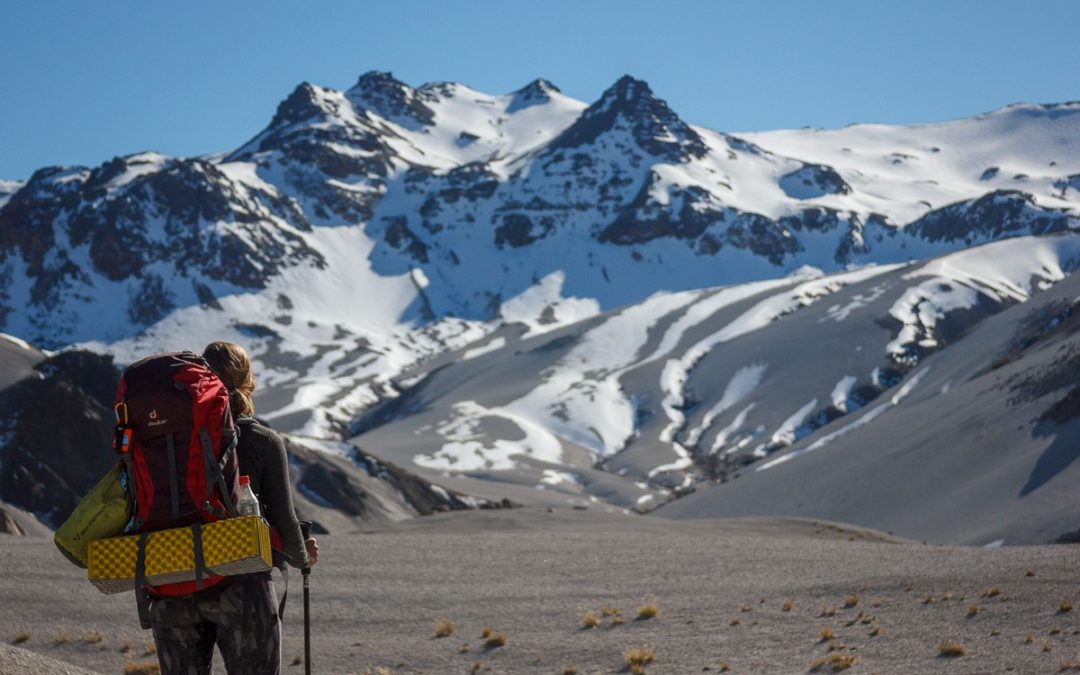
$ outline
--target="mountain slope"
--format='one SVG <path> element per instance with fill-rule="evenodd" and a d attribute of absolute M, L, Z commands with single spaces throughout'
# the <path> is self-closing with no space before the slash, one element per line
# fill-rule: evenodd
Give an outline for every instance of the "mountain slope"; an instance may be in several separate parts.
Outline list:
<path fill-rule="evenodd" d="M 945 351 L 927 357 L 890 398 L 801 439 L 782 455 L 743 470 L 739 479 L 702 490 L 658 509 L 657 514 L 672 518 L 773 514 L 833 518 L 938 541 L 977 544 L 997 543 L 1050 543 L 1080 526 L 1075 490 L 1080 468 L 1075 462 L 1080 438 L 1076 385 L 1078 341 L 1076 304 L 1080 294 L 1080 279 L 1074 274 L 1049 291 L 986 320 Z"/>

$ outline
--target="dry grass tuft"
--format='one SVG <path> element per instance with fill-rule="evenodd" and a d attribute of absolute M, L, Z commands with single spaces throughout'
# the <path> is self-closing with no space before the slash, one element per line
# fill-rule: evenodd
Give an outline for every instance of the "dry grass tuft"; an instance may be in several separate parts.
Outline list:
<path fill-rule="evenodd" d="M 790 600 L 784 603 L 781 607 L 782 612 L 789 612 L 793 610 L 794 606 L 794 602 Z"/>
<path fill-rule="evenodd" d="M 156 644 L 152 642 L 145 643 L 144 656 L 148 656 L 151 655 L 156 654 Z"/>
<path fill-rule="evenodd" d="M 986 598 L 991 598 L 996 597 L 1002 594 L 1002 590 L 998 587 L 994 586 L 984 589 L 981 593 L 981 597 Z"/>
<path fill-rule="evenodd" d="M 490 637 L 494 632 L 491 627 L 484 627 L 481 634 L 481 638 L 486 639 Z"/>
<path fill-rule="evenodd" d="M 1059 613 L 1066 613 L 1071 612 L 1073 608 L 1073 604 L 1067 599 L 1062 599 L 1059 604 Z"/>
<path fill-rule="evenodd" d="M 85 634 L 82 638 L 82 642 L 89 644 L 96 644 L 102 642 L 104 639 L 103 633 L 96 631 L 89 633 Z"/>
<path fill-rule="evenodd" d="M 132 642 L 129 639 L 120 646 L 118 651 L 123 654 L 127 654 L 131 652 L 133 648 Z"/>
<path fill-rule="evenodd" d="M 562 672 L 562 675 L 577 675 L 579 671 L 576 667 L 572 666 L 565 666 Z"/>
<path fill-rule="evenodd" d="M 480 671 L 481 670 L 483 666 L 481 662 L 477 661 L 473 663 L 472 667 L 471 672 L 475 673 Z"/>
<path fill-rule="evenodd" d="M 735 618 L 730 621 L 729 625 L 732 626 L 736 626 L 740 625 L 741 621 L 740 619 L 736 618 Z"/>
<path fill-rule="evenodd" d="M 872 628 L 869 634 L 870 637 L 876 637 L 882 634 L 880 626 L 876 625 L 872 627 Z"/>
<path fill-rule="evenodd" d="M 636 667 L 641 668 L 655 662 L 656 655 L 654 647 L 649 646 L 644 647 L 637 647 L 628 649 L 624 654 L 625 661 L 628 667 L 632 668 Z"/>
<path fill-rule="evenodd" d="M 1060 664 L 1060 671 L 1075 670 L 1080 670 L 1080 656 L 1075 662 L 1067 660 L 1062 660 Z"/>
<path fill-rule="evenodd" d="M 615 616 L 612 620 L 611 624 L 612 626 L 621 625 L 624 623 L 624 619 L 620 616 Z"/>
<path fill-rule="evenodd" d="M 493 649 L 505 646 L 507 644 L 508 640 L 505 634 L 492 633 L 485 641 L 485 647 L 488 649 Z"/>
<path fill-rule="evenodd" d="M 18 633 L 13 639 L 12 642 L 14 644 L 20 644 L 24 643 L 28 641 L 32 638 L 32 634 L 28 632 Z"/>
<path fill-rule="evenodd" d="M 143 662 L 130 662 L 126 664 L 123 671 L 124 675 L 153 675 L 162 673 L 158 661 L 145 661 Z"/>
<path fill-rule="evenodd" d="M 71 639 L 62 628 L 58 633 L 54 639 L 54 644 L 58 645 L 67 643 Z"/>
<path fill-rule="evenodd" d="M 718 669 L 719 672 L 728 672 L 732 669 L 730 663 L 726 662 L 723 662 L 719 664 Z"/>
<path fill-rule="evenodd" d="M 855 594 L 850 594 L 845 598 L 844 607 L 847 608 L 852 608 L 858 605 L 860 601 L 860 597 Z"/>
<path fill-rule="evenodd" d="M 751 607 L 750 606 L 746 604 L 742 604 L 740 607 L 740 612 L 746 613 L 751 611 Z"/>
<path fill-rule="evenodd" d="M 1035 577 L 1036 573 L 1034 569 L 1028 569 L 1026 573 L 1025 574 L 1026 577 Z"/>
<path fill-rule="evenodd" d="M 834 653 L 823 657 L 813 662 L 809 668 L 810 672 L 818 672 L 827 668 L 835 672 L 838 672 L 854 666 L 858 660 L 854 655 L 846 655 Z"/>
<path fill-rule="evenodd" d="M 600 617 L 596 612 L 590 611 L 584 614 L 582 618 L 582 628 L 589 629 L 596 628 L 600 623 Z"/>
<path fill-rule="evenodd" d="M 982 609 L 977 605 L 972 605 L 968 608 L 967 615 L 969 617 L 973 617 L 977 615 Z"/>
<path fill-rule="evenodd" d="M 459 649 L 459 653 L 467 653 L 471 651 L 471 647 L 470 647 L 469 643 L 463 643 L 461 647 Z"/>
<path fill-rule="evenodd" d="M 652 602 L 648 602 L 637 609 L 636 620 L 645 620 L 654 618 L 659 615 L 660 610 L 656 603 Z"/>
<path fill-rule="evenodd" d="M 941 600 L 946 601 L 950 601 L 953 597 L 953 593 L 948 591 L 942 594 L 941 599 Z"/>
<path fill-rule="evenodd" d="M 835 637 L 834 631 L 830 628 L 826 627 L 820 631 L 820 642 L 827 642 L 833 640 Z"/>
<path fill-rule="evenodd" d="M 1044 643 L 1042 651 L 1046 653 L 1048 653 L 1052 651 L 1052 647 L 1051 643 L 1048 641 Z"/>
<path fill-rule="evenodd" d="M 846 645 L 845 645 L 838 640 L 831 640 L 827 645 L 827 651 L 831 653 L 832 652 L 842 651 L 846 649 Z"/>
<path fill-rule="evenodd" d="M 1029 634 L 1025 637 L 1024 641 L 1026 644 L 1030 644 L 1034 642 L 1035 638 L 1033 634 Z"/>
<path fill-rule="evenodd" d="M 434 634 L 436 638 L 440 638 L 447 637 L 455 633 L 457 629 L 456 625 L 451 619 L 440 619 L 435 626 L 435 632 Z"/>
<path fill-rule="evenodd" d="M 835 616 L 836 612 L 837 611 L 835 607 L 826 607 L 821 610 L 819 617 L 830 617 Z"/>
<path fill-rule="evenodd" d="M 925 605 L 935 604 L 935 599 L 933 595 L 929 594 L 924 598 L 923 603 Z"/>
<path fill-rule="evenodd" d="M 606 618 L 614 616 L 622 616 L 622 610 L 617 608 L 606 607 L 601 609 L 601 613 L 602 617 Z"/>
<path fill-rule="evenodd" d="M 954 640 L 945 640 L 938 644 L 938 650 L 939 656 L 953 658 L 962 656 L 966 654 L 966 648 L 960 643 Z"/>
<path fill-rule="evenodd" d="M 292 666 L 298 666 L 302 664 L 302 658 L 298 656 L 294 657 L 291 663 Z"/>

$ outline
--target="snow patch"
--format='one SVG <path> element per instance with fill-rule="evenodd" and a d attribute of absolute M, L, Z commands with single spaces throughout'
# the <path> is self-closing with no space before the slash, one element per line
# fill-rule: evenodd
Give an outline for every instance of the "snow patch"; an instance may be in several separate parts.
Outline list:
<path fill-rule="evenodd" d="M 467 350 L 462 356 L 462 360 L 470 360 L 482 355 L 502 349 L 506 344 L 506 339 L 500 336 L 493 339 L 481 346 Z"/>
<path fill-rule="evenodd" d="M 925 376 L 930 368 L 924 367 L 909 378 L 892 397 L 889 401 L 866 412 L 856 420 L 833 432 L 826 435 L 804 448 L 791 451 L 756 468 L 756 472 L 769 469 L 789 461 L 795 458 L 823 447 L 837 438 L 868 424 L 882 414 L 893 408 L 903 400 Z"/>
<path fill-rule="evenodd" d="M 768 366 L 766 363 L 758 363 L 740 368 L 731 378 L 720 400 L 711 408 L 704 415 L 700 426 L 694 428 L 687 434 L 687 445 L 692 447 L 697 445 L 703 433 L 711 427 L 717 417 L 750 395 L 760 383 Z"/>
<path fill-rule="evenodd" d="M 852 390 L 857 380 L 855 376 L 847 375 L 839 380 L 832 391 L 830 396 L 832 404 L 837 410 L 844 413 L 849 412 L 848 407 L 848 401 Z"/>
<path fill-rule="evenodd" d="M 523 455 L 528 455 L 536 459 L 553 464 L 562 464 L 562 448 L 557 438 L 545 429 L 530 420 L 503 409 L 488 409 L 472 400 L 455 404 L 453 417 L 437 428 L 437 432 L 449 441 L 431 455 L 418 454 L 412 459 L 416 465 L 429 469 L 462 472 L 487 470 L 504 471 L 516 468 L 518 464 L 513 458 Z M 482 436 L 479 427 L 484 417 L 495 417 L 514 423 L 526 437 L 515 442 L 497 438 L 489 445 L 479 440 Z"/>

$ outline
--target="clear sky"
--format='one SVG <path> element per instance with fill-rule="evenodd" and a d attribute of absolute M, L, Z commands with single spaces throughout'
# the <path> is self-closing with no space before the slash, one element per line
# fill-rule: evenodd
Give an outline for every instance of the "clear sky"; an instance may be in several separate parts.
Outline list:
<path fill-rule="evenodd" d="M 31 0 L 0 5 L 0 178 L 26 179 L 36 168 L 54 164 L 97 165 L 114 156 L 152 149 L 171 155 L 192 155 L 234 149 L 266 125 L 279 102 L 302 80 L 344 90 L 367 70 L 388 70 L 414 87 L 429 81 L 458 81 L 488 93 L 507 93 L 542 75 L 571 96 L 591 103 L 623 73 L 643 79 L 688 122 L 730 132 L 806 126 L 837 127 L 853 122 L 920 123 L 972 115 L 1018 101 L 1055 102 L 1080 99 L 1080 2 L 1069 0 L 836 0 L 742 1 L 701 0 L 384 1 L 380 2 L 195 0 L 176 2 Z"/>

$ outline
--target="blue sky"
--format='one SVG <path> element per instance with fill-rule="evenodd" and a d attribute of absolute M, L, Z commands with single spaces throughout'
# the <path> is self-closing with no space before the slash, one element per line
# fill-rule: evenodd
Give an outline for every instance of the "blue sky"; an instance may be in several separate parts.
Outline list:
<path fill-rule="evenodd" d="M 267 124 L 278 102 L 303 80 L 343 90 L 367 70 L 388 70 L 412 85 L 452 79 L 489 93 L 506 93 L 541 75 L 575 98 L 591 102 L 623 73 L 642 78 L 687 121 L 726 132 L 806 126 L 837 127 L 853 122 L 919 123 L 972 115 L 1018 101 L 1051 102 L 1080 99 L 1080 52 L 1076 40 L 1080 3 L 1064 0 L 755 1 L 636 1 L 582 0 L 435 2 L 212 2 L 40 1 L 4 4 L 0 18 L 0 178 L 26 179 L 36 168 L 54 164 L 98 164 L 114 156 L 152 149 L 176 156 L 234 149 Z"/>

